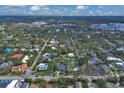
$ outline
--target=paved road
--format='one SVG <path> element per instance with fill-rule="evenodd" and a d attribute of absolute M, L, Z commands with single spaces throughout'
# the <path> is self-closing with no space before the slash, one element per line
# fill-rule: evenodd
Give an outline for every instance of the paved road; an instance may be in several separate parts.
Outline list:
<path fill-rule="evenodd" d="M 19 80 L 25 79 L 25 76 L 26 75 L 22 76 L 0 76 L 0 80 L 16 80 L 14 79 Z M 27 76 L 26 78 L 32 78 L 33 80 L 37 78 L 41 78 L 46 80 L 57 79 L 59 79 L 57 77 L 53 77 L 40 75 L 39 76 L 33 75 L 29 75 L 31 76 Z M 72 78 L 72 76 L 65 76 L 62 78 Z"/>
<path fill-rule="evenodd" d="M 32 70 L 34 66 L 35 66 L 38 61 L 38 60 L 41 56 L 41 54 L 44 50 L 47 45 L 48 41 L 49 43 L 50 38 L 50 36 L 46 41 L 44 45 L 38 53 L 38 54 L 31 67 L 29 67 L 25 75 L 26 76 L 28 76 L 32 74 Z"/>
<path fill-rule="evenodd" d="M 22 79 L 22 77 L 20 76 L 0 76 L 0 80 L 11 80 L 18 79 Z"/>
<path fill-rule="evenodd" d="M 95 79 L 105 79 L 107 77 L 103 76 L 81 76 L 82 78 L 90 80 Z"/>
<path fill-rule="evenodd" d="M 41 49 L 38 53 L 38 54 L 33 63 L 31 67 L 29 67 L 25 75 L 25 77 L 32 75 L 33 70 L 32 72 L 33 67 L 36 65 L 36 64 L 41 56 L 42 52 L 43 52 L 47 45 L 47 44 L 50 40 L 53 35 L 54 31 L 56 31 L 57 27 L 54 29 L 53 30 L 53 31 L 50 35 Z M 60 19 L 57 24 L 58 26 L 61 21 L 61 19 Z"/>
<path fill-rule="evenodd" d="M 50 38 L 50 36 L 46 41 L 44 45 L 40 51 L 39 51 L 38 55 L 35 60 L 31 67 L 34 67 L 36 64 L 38 60 L 41 56 L 41 54 L 44 50 L 47 45 L 48 41 L 49 43 Z"/>
<path fill-rule="evenodd" d="M 31 76 L 27 76 L 26 78 L 50 78 L 48 79 L 56 78 L 60 78 L 58 77 L 53 77 L 45 75 L 29 75 Z M 0 79 L 16 79 L 16 78 L 20 79 L 25 77 L 25 76 L 25 75 L 18 76 L 16 75 L 17 76 L 11 75 L 13 76 L 0 76 Z M 103 76 L 86 76 L 80 75 L 82 76 L 78 76 L 79 78 L 90 79 L 94 79 L 103 78 L 103 79 L 107 77 Z M 74 76 L 72 75 L 68 75 L 70 76 L 63 76 L 63 78 L 74 78 Z"/>

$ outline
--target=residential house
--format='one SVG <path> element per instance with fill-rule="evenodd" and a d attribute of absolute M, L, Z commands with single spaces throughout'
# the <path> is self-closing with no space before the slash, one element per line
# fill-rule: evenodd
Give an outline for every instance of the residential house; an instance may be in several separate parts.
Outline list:
<path fill-rule="evenodd" d="M 53 46 L 52 48 L 51 46 L 52 50 L 56 50 L 56 47 Z"/>
<path fill-rule="evenodd" d="M 21 72 L 19 73 L 24 73 L 27 69 L 28 68 L 27 64 L 20 64 L 22 65 L 15 66 L 14 65 L 11 69 L 12 72 L 16 73 Z"/>
<path fill-rule="evenodd" d="M 10 57 L 13 59 L 17 59 L 18 60 L 22 58 L 22 54 L 16 54 Z"/>
<path fill-rule="evenodd" d="M 68 57 L 74 57 L 74 53 L 68 53 Z"/>
<path fill-rule="evenodd" d="M 89 59 L 88 62 L 90 64 L 95 64 L 96 62 L 96 57 L 93 57 Z"/>
<path fill-rule="evenodd" d="M 60 45 L 61 48 L 65 48 L 65 45 L 64 44 L 60 44 Z"/>
<path fill-rule="evenodd" d="M 59 43 L 57 40 L 53 39 L 51 39 L 50 42 L 50 46 L 53 46 Z"/>
<path fill-rule="evenodd" d="M 106 65 L 101 65 L 101 66 L 104 71 L 104 72 L 109 74 L 110 72 L 110 67 Z"/>
<path fill-rule="evenodd" d="M 4 40 L 9 40 L 13 39 L 13 35 L 6 35 L 4 38 Z"/>
<path fill-rule="evenodd" d="M 107 57 L 107 60 L 110 61 L 115 61 L 122 62 L 122 59 L 114 57 Z"/>
<path fill-rule="evenodd" d="M 61 72 L 65 72 L 67 69 L 67 65 L 62 62 L 60 62 L 57 66 L 57 70 Z"/>
<path fill-rule="evenodd" d="M 51 54 L 49 53 L 45 53 L 44 52 L 43 57 L 51 57 Z"/>
<path fill-rule="evenodd" d="M 84 49 L 81 54 L 81 56 L 84 56 L 88 54 L 89 50 L 88 49 Z"/>
<path fill-rule="evenodd" d="M 122 72 L 123 74 L 124 70 L 124 63 L 116 63 L 115 67 L 116 66 L 118 68 L 119 72 Z"/>
<path fill-rule="evenodd" d="M 117 51 L 121 51 L 124 52 L 124 47 L 119 47 L 121 48 L 117 48 Z"/>
<path fill-rule="evenodd" d="M 101 67 L 100 66 L 96 66 L 94 63 L 94 65 L 92 64 L 88 66 L 92 69 L 93 73 L 94 77 L 95 76 L 99 75 L 101 71 Z"/>
<path fill-rule="evenodd" d="M 48 68 L 48 64 L 46 63 L 40 63 L 38 66 L 38 70 L 47 70 Z"/>
<path fill-rule="evenodd" d="M 28 55 L 24 55 L 26 56 L 22 59 L 22 63 L 27 63 L 27 59 L 28 61 L 30 57 Z"/>
<path fill-rule="evenodd" d="M 7 61 L 9 62 L 3 63 L 0 65 L 0 69 L 10 68 L 13 64 L 11 61 Z"/>

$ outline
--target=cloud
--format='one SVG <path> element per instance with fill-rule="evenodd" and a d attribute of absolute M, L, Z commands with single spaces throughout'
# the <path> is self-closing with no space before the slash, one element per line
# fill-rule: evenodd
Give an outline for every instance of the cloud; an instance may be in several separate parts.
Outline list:
<path fill-rule="evenodd" d="M 112 15 L 113 15 L 113 12 L 111 11 L 107 14 Z"/>
<path fill-rule="evenodd" d="M 107 12 L 103 11 L 98 10 L 94 11 L 89 11 L 89 15 L 94 16 L 112 16 L 117 15 L 115 14 L 111 11 L 105 11 Z"/>
<path fill-rule="evenodd" d="M 94 16 L 95 16 L 95 15 L 94 11 L 89 11 L 89 15 Z"/>
<path fill-rule="evenodd" d="M 30 9 L 32 11 L 39 11 L 40 10 L 40 6 L 34 5 L 35 6 L 31 6 Z"/>
<path fill-rule="evenodd" d="M 80 5 L 76 7 L 78 10 L 87 9 L 89 7 L 87 6 Z"/>
<path fill-rule="evenodd" d="M 30 7 L 30 10 L 33 11 L 40 11 L 41 9 L 48 10 L 49 10 L 49 7 L 48 7 L 44 5 L 34 5 Z"/>

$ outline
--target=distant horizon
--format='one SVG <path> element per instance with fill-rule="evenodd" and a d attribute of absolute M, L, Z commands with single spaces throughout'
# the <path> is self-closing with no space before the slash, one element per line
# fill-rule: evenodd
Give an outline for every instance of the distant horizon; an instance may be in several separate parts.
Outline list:
<path fill-rule="evenodd" d="M 62 19 L 65 20 L 63 19 L 68 20 L 84 20 L 88 22 L 89 21 L 90 22 L 97 23 L 98 21 L 102 23 L 110 22 L 114 23 L 113 22 L 119 23 L 117 22 L 122 23 L 124 23 L 124 16 L 45 16 L 41 15 L 43 16 L 35 15 L 37 16 L 33 15 L 34 16 L 30 15 L 9 15 L 5 16 L 0 16 L 0 21 L 5 21 L 14 20 L 12 21 L 16 20 L 17 22 L 17 20 L 21 22 L 22 21 L 27 20 L 31 20 L 32 19 L 36 21 L 36 20 L 41 21 L 43 19 L 58 19 L 56 20 L 61 19 Z"/>

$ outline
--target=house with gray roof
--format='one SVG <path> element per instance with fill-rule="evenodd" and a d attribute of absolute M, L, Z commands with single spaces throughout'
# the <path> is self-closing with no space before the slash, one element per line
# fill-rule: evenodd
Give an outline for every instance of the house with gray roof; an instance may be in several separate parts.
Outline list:
<path fill-rule="evenodd" d="M 61 72 L 65 72 L 67 69 L 67 65 L 62 62 L 60 62 L 57 66 L 57 70 Z"/>
<path fill-rule="evenodd" d="M 0 65 L 0 69 L 10 68 L 13 64 L 11 61 L 7 61 L 9 62 L 3 63 Z"/>

